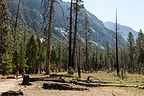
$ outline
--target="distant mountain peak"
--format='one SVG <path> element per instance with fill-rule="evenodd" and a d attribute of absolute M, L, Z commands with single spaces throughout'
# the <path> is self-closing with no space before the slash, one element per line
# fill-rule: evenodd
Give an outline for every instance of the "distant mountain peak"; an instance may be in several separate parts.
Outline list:
<path fill-rule="evenodd" d="M 138 35 L 138 32 L 133 29 L 132 28 L 125 25 L 118 24 L 118 29 L 119 35 L 120 33 L 122 37 L 127 41 L 128 36 L 129 32 L 133 32 L 132 33 L 134 37 L 134 39 L 135 41 Z M 110 21 L 107 22 L 106 23 L 105 21 L 104 26 L 110 30 L 114 31 L 115 33 L 115 23 Z"/>

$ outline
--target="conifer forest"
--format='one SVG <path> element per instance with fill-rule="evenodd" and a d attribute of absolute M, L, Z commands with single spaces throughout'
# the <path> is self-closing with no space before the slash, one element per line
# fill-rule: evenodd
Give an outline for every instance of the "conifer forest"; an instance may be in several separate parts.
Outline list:
<path fill-rule="evenodd" d="M 85 8 L 85 2 L 94 2 L 94 0 L 89 1 L 85 0 L 41 0 L 0 0 L 0 88 L 0 96 L 17 96 L 21 95 L 28 96 L 144 96 L 144 84 L 143 86 L 144 78 L 144 33 L 140 26 L 139 28 L 139 32 L 134 31 L 133 29 L 127 26 L 120 25 L 119 14 L 120 16 L 119 9 L 115 10 L 113 14 L 114 23 L 104 23 L 92 13 Z"/>

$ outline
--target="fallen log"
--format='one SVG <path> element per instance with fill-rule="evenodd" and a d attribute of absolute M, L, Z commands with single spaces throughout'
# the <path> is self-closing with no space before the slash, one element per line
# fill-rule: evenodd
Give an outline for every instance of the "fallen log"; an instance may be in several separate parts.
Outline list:
<path fill-rule="evenodd" d="M 47 82 L 49 83 L 44 83 L 43 86 L 44 89 L 48 89 L 61 90 L 75 90 L 79 91 L 88 90 L 87 88 L 79 87 L 78 86 L 66 83 L 61 83 L 51 82 Z"/>
<path fill-rule="evenodd" d="M 15 96 L 24 95 L 22 91 L 21 90 L 15 91 L 10 91 L 12 90 L 2 93 L 2 96 Z"/>
<path fill-rule="evenodd" d="M 110 83 L 116 83 L 118 81 L 104 81 L 92 80 L 88 80 L 90 81 L 86 80 L 78 79 L 77 81 L 81 82 L 92 83 L 105 83 L 103 84 Z"/>
<path fill-rule="evenodd" d="M 137 85 L 130 85 L 116 84 L 107 84 L 93 83 L 86 83 L 73 81 L 70 81 L 70 83 L 72 83 L 76 85 L 79 85 L 89 87 L 132 87 L 136 88 L 140 86 Z"/>
<path fill-rule="evenodd" d="M 7 76 L 7 79 L 17 79 L 13 76 Z"/>
<path fill-rule="evenodd" d="M 67 83 L 67 81 L 66 81 L 61 77 L 60 76 L 57 80 L 57 78 L 53 79 L 46 79 L 43 81 L 47 81 L 58 82 L 63 83 Z"/>
<path fill-rule="evenodd" d="M 45 77 L 40 77 L 42 78 L 29 78 L 29 82 L 42 81 L 44 81 Z"/>
<path fill-rule="evenodd" d="M 92 76 L 88 76 L 87 79 L 87 81 L 91 81 L 90 78 L 92 78 L 96 80 L 101 81 L 101 80 L 96 78 Z"/>
<path fill-rule="evenodd" d="M 144 86 L 140 86 L 137 88 L 141 89 L 144 89 Z"/>
<path fill-rule="evenodd" d="M 44 77 L 40 78 L 29 78 L 29 82 L 44 81 L 50 81 L 57 82 L 66 83 L 66 82 L 62 77 L 56 78 L 47 78 L 49 77 L 45 78 L 47 77 Z"/>
<path fill-rule="evenodd" d="M 75 78 L 79 78 L 77 76 L 65 75 L 53 74 L 51 74 L 50 77 L 64 77 Z"/>

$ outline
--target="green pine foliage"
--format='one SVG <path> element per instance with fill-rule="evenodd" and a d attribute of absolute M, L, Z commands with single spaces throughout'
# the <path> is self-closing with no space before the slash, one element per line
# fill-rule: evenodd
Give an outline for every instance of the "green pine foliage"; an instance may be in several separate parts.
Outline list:
<path fill-rule="evenodd" d="M 40 71 L 42 71 L 42 64 L 44 63 L 45 59 L 45 55 L 42 47 L 42 43 L 39 36 L 37 37 L 38 49 L 38 54 L 36 62 L 35 74 L 36 72 L 37 74 L 40 68 Z"/>
<path fill-rule="evenodd" d="M 134 62 L 133 58 L 134 60 L 135 48 L 135 44 L 133 36 L 131 32 L 129 32 L 127 42 L 128 40 L 127 45 L 128 55 L 129 59 L 128 57 L 129 63 L 128 65 L 130 66 L 128 66 L 129 72 L 133 72 L 134 70 Z"/>
<path fill-rule="evenodd" d="M 35 71 L 35 69 L 34 69 L 37 64 L 36 59 L 37 61 L 38 53 L 38 44 L 36 40 L 34 35 L 32 34 L 30 38 L 27 43 L 26 48 L 26 60 L 27 58 L 26 64 L 28 65 L 28 69 L 27 72 L 30 73 L 34 73 Z"/>
<path fill-rule="evenodd" d="M 2 0 L 0 3 L 0 22 L 1 20 L 0 27 L 0 73 L 2 73 L 4 75 L 9 73 L 10 71 L 11 73 L 12 68 L 11 58 L 12 59 L 10 44 L 9 42 L 10 40 L 9 41 L 10 34 L 9 23 L 9 19 L 7 13 L 6 1 L 4 0 Z"/>

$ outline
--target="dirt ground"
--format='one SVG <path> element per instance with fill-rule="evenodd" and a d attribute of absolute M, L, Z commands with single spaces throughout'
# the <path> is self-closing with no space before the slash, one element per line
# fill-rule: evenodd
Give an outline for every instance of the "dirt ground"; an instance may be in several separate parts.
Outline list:
<path fill-rule="evenodd" d="M 89 90 L 85 91 L 66 91 L 52 90 L 48 90 L 42 89 L 42 86 L 43 82 L 36 82 L 32 84 L 34 85 L 32 86 L 30 86 L 24 89 L 23 90 L 24 94 L 25 92 L 25 96 L 144 96 L 144 94 L 142 93 L 129 91 L 124 89 L 112 87 L 101 87 L 89 88 Z"/>
<path fill-rule="evenodd" d="M 35 82 L 31 84 L 33 85 L 29 86 L 21 86 L 20 84 L 22 81 L 22 79 L 17 80 L 13 79 L 3 79 L 5 80 L 0 80 L 0 95 L 3 92 L 5 92 L 9 90 L 17 90 L 21 89 L 23 91 L 24 95 L 25 96 L 144 96 L 144 94 L 139 92 L 135 92 L 121 88 L 111 87 L 101 87 L 89 88 L 89 90 L 85 91 L 67 91 L 51 90 L 46 90 L 42 88 L 42 84 L 45 82 L 40 81 L 42 82 Z"/>

